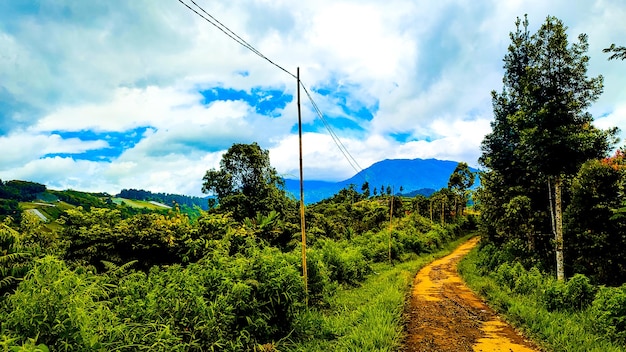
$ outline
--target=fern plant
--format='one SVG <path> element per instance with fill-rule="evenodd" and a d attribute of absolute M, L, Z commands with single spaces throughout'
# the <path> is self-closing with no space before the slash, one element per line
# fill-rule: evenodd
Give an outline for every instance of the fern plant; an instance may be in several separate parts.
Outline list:
<path fill-rule="evenodd" d="M 33 252 L 27 247 L 22 245 L 20 238 L 20 233 L 9 227 L 6 221 L 0 225 L 0 296 L 3 296 L 13 291 L 31 267 L 31 259 Z"/>

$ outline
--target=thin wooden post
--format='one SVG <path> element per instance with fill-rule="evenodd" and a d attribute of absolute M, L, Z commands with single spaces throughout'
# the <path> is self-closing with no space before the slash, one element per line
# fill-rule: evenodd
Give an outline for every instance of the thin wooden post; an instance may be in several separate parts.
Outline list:
<path fill-rule="evenodd" d="M 302 132 L 301 111 L 300 96 L 300 83 L 299 66 L 297 69 L 297 98 L 298 120 L 299 144 L 299 163 L 300 185 L 300 215 L 301 219 L 302 255 L 302 266 L 305 291 L 305 303 L 308 307 L 308 277 L 307 272 L 306 249 L 305 217 L 304 197 L 303 186 L 303 163 Z"/>
<path fill-rule="evenodd" d="M 388 250 L 388 254 L 390 265 L 392 262 L 391 250 L 392 244 L 391 246 L 392 240 L 392 228 L 393 208 L 393 189 L 392 187 L 392 192 L 390 200 L 390 213 L 389 232 Z"/>

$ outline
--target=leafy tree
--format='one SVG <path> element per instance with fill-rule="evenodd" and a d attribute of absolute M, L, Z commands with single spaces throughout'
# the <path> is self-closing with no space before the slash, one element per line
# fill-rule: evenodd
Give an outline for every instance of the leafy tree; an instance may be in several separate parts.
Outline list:
<path fill-rule="evenodd" d="M 566 234 L 574 239 L 566 244 L 565 251 L 571 257 L 569 261 L 571 269 L 574 273 L 581 273 L 589 276 L 600 282 L 608 284 L 622 284 L 626 278 L 626 256 L 623 251 L 626 241 L 626 218 L 613 215 L 624 200 L 624 195 L 620 188 L 626 179 L 626 165 L 620 165 L 615 159 L 619 158 L 619 150 L 614 157 L 601 160 L 592 160 L 584 164 L 573 181 L 571 201 L 566 210 L 567 220 L 565 224 Z"/>
<path fill-rule="evenodd" d="M 610 60 L 618 59 L 625 60 L 626 58 L 626 48 L 625 46 L 621 46 L 617 47 L 613 42 L 610 47 L 603 49 L 604 54 L 605 53 L 614 53 L 607 59 Z"/>
<path fill-rule="evenodd" d="M 214 193 L 217 197 L 221 210 L 232 212 L 235 219 L 239 221 L 248 218 L 254 218 L 257 212 L 268 213 L 273 210 L 284 212 L 289 202 L 283 189 L 284 181 L 270 164 L 269 151 L 261 149 L 257 143 L 250 144 L 233 144 L 222 157 L 219 170 L 212 169 L 207 171 L 203 179 L 204 183 L 202 189 L 203 193 Z"/>
<path fill-rule="evenodd" d="M 361 189 L 361 190 L 363 193 L 364 198 L 366 198 L 366 199 L 370 197 L 370 189 L 369 182 L 365 181 L 362 186 Z"/>
<path fill-rule="evenodd" d="M 457 216 L 462 213 L 465 205 L 467 203 L 468 197 L 467 191 L 474 185 L 475 176 L 470 170 L 468 164 L 464 162 L 459 162 L 450 177 L 448 184 L 448 188 L 456 195 L 455 200 L 455 211 Z M 460 207 L 457 203 L 457 200 L 461 202 Z"/>
<path fill-rule="evenodd" d="M 549 207 L 554 210 L 554 224 L 557 276 L 560 280 L 564 279 L 563 237 L 562 226 L 562 186 L 564 177 L 575 174 L 581 164 L 587 160 L 605 156 L 613 143 L 617 129 L 599 130 L 592 125 L 593 118 L 586 110 L 602 93 L 602 77 L 587 78 L 588 50 L 587 35 L 580 34 L 577 42 L 570 45 L 567 39 L 566 28 L 560 20 L 550 16 L 535 34 L 530 36 L 527 29 L 528 21 L 523 22 L 524 30 L 520 28 L 521 20 L 516 21 L 517 31 L 511 34 L 512 43 L 505 58 L 504 88 L 502 94 L 492 93 L 495 119 L 493 132 L 483 141 L 483 164 L 500 174 L 510 187 L 520 186 L 526 183 L 541 184 L 547 181 L 550 197 L 555 203 Z M 515 177 L 510 172 L 520 172 Z"/>
<path fill-rule="evenodd" d="M 35 182 L 15 180 L 11 180 L 0 184 L 0 198 L 17 200 L 18 201 L 31 201 L 35 199 L 38 193 L 46 191 L 46 186 Z"/>

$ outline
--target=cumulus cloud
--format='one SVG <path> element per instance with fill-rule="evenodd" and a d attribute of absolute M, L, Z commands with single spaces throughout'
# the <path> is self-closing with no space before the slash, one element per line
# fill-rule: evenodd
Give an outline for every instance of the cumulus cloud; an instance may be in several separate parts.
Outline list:
<path fill-rule="evenodd" d="M 6 171 L 22 164 L 25 160 L 29 161 L 38 159 L 49 154 L 79 154 L 90 150 L 107 148 L 108 144 L 104 140 L 90 141 L 83 141 L 77 138 L 62 139 L 59 135 L 55 134 L 47 135 L 36 135 L 25 133 L 17 133 L 7 136 L 0 136 L 0 150 L 3 150 L 0 154 L 0 171 Z"/>
<path fill-rule="evenodd" d="M 233 143 L 257 142 L 269 151 L 273 165 L 286 177 L 298 177 L 296 82 L 293 76 L 299 66 L 302 79 L 313 99 L 361 168 L 386 158 L 435 158 L 464 161 L 475 167 L 481 140 L 488 131 L 492 114 L 490 91 L 501 89 L 502 61 L 516 17 L 528 14 L 533 32 L 549 14 L 561 18 L 569 28 L 568 34 L 572 40 L 581 32 L 589 33 L 590 51 L 589 75 L 604 75 L 605 92 L 591 108 L 599 127 L 624 126 L 626 88 L 622 82 L 626 69 L 623 62 L 608 62 L 601 49 L 613 43 L 624 45 L 623 19 L 626 15 L 626 7 L 621 0 L 596 0 L 583 2 L 526 0 L 500 1 L 321 0 L 294 3 L 284 0 L 235 0 L 227 2 L 195 1 L 288 73 L 246 49 L 177 2 L 154 2 L 149 0 L 92 2 L 61 0 L 42 0 L 25 3 L 7 2 L 0 5 L 0 135 L 0 178 L 35 180 L 56 187 L 115 192 L 124 187 L 199 195 L 204 171 L 218 166 L 221 155 Z M 335 144 L 302 91 L 305 178 L 336 180 L 348 178 L 356 172 Z M 206 91 L 218 92 L 209 100 Z"/>

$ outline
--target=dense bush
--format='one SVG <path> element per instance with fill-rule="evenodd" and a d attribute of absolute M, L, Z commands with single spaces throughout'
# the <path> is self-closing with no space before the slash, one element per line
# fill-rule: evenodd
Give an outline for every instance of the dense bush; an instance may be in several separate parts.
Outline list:
<path fill-rule="evenodd" d="M 12 292 L 31 268 L 34 259 L 41 253 L 41 249 L 39 245 L 35 243 L 30 243 L 23 234 L 9 227 L 9 222 L 0 223 L 0 301 L 7 294 Z"/>
<path fill-rule="evenodd" d="M 332 281 L 330 271 L 324 261 L 322 252 L 315 249 L 308 249 L 306 259 L 307 267 L 309 303 L 315 306 L 326 306 L 328 297 L 331 297 L 339 285 L 337 281 Z M 301 248 L 297 248 L 292 254 L 292 262 L 301 269 Z"/>
<path fill-rule="evenodd" d="M 554 280 L 547 280 L 541 299 L 548 311 L 565 310 L 581 310 L 587 308 L 593 300 L 596 289 L 590 282 L 589 278 L 581 274 L 576 274 L 566 282 Z"/>
<path fill-rule="evenodd" d="M 322 259 L 329 272 L 330 279 L 342 284 L 348 284 L 353 285 L 363 280 L 367 274 L 371 272 L 371 268 L 365 257 L 358 247 L 350 246 L 346 241 L 338 242 L 327 240 L 322 240 L 318 245 L 318 250 L 321 254 Z"/>
<path fill-rule="evenodd" d="M 278 341 L 305 339 L 312 335 L 324 337 L 328 329 L 312 311 L 332 307 L 334 293 L 339 286 L 359 286 L 372 272 L 372 262 L 388 262 L 391 249 L 391 259 L 396 263 L 412 255 L 434 251 L 462 232 L 462 221 L 442 226 L 416 214 L 404 214 L 399 197 L 391 232 L 388 228 L 388 199 L 366 199 L 349 190 L 319 206 L 309 208 L 306 215 L 313 219 L 307 245 L 308 292 L 303 288 L 299 223 L 292 215 L 271 211 L 238 221 L 228 212 L 204 212 L 194 221 L 175 210 L 165 213 L 136 214 L 126 217 L 122 210 L 96 206 L 94 194 L 92 206 L 86 210 L 80 207 L 64 210 L 57 225 L 58 231 L 45 232 L 42 225 L 27 215 L 19 226 L 4 227 L 0 266 L 3 282 L 12 285 L 0 301 L 0 350 L 44 350 L 46 345 L 52 350 L 119 350 L 197 351 L 204 350 L 237 351 L 270 348 Z M 83 197 L 81 192 L 68 192 L 70 196 Z M 305 301 L 314 309 L 305 310 Z"/>
<path fill-rule="evenodd" d="M 76 272 L 68 269 L 64 262 L 53 257 L 46 257 L 38 261 L 26 280 L 22 282 L 17 291 L 8 297 L 6 303 L 11 314 L 5 315 L 3 327 L 19 336 L 35 338 L 55 350 L 69 351 L 101 348 L 114 332 L 114 328 L 117 324 L 115 315 L 111 312 L 109 303 L 104 300 L 108 294 L 108 290 L 94 274 Z"/>
<path fill-rule="evenodd" d="M 592 304 L 592 312 L 595 319 L 595 326 L 598 331 L 604 334 L 608 337 L 622 344 L 626 344 L 626 284 L 619 287 L 601 287 L 598 292 Z"/>

